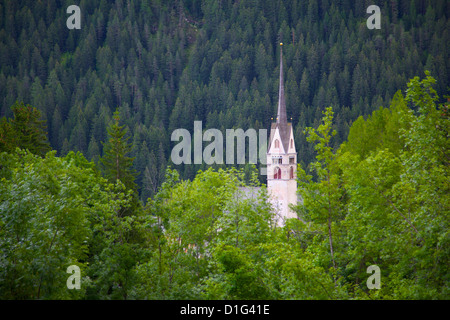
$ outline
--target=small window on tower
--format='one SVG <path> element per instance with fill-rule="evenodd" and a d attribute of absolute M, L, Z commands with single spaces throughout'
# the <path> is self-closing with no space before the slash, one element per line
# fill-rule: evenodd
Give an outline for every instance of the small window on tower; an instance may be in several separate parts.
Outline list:
<path fill-rule="evenodd" d="M 275 140 L 275 148 L 279 148 L 280 147 L 279 140 Z"/>
<path fill-rule="evenodd" d="M 294 142 L 292 138 L 290 141 L 290 148 L 294 148 Z"/>
<path fill-rule="evenodd" d="M 290 170 L 290 179 L 294 179 L 294 169 L 291 165 Z"/>
<path fill-rule="evenodd" d="M 295 160 L 294 157 L 290 157 L 289 160 L 289 164 L 294 164 L 295 163 L 294 160 Z"/>
<path fill-rule="evenodd" d="M 282 158 L 273 157 L 272 159 L 272 163 L 275 164 L 282 164 Z"/>

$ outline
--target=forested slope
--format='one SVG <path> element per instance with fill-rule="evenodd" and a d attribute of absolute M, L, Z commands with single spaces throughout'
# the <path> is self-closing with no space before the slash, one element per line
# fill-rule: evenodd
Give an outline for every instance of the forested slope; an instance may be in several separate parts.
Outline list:
<path fill-rule="evenodd" d="M 381 106 L 388 106 L 396 90 L 404 89 L 409 79 L 428 70 L 438 81 L 437 91 L 442 98 L 449 83 L 450 59 L 446 44 L 450 42 L 449 4 L 445 1 L 407 0 L 375 1 L 381 8 L 381 30 L 369 30 L 366 26 L 368 2 L 360 1 L 271 1 L 102 1 L 79 1 L 82 17 L 81 30 L 66 28 L 66 8 L 73 3 L 69 1 L 0 1 L 0 116 L 12 116 L 10 108 L 17 99 L 38 108 L 47 122 L 50 144 L 63 156 L 70 150 L 79 151 L 95 161 L 103 155 L 103 143 L 107 140 L 107 127 L 116 108 L 129 131 L 142 199 L 152 196 L 163 180 L 165 166 L 170 162 L 171 132 L 178 127 L 192 130 L 194 120 L 203 120 L 203 129 L 252 128 L 268 128 L 272 118 L 276 115 L 279 57 L 279 41 L 284 43 L 285 82 L 288 117 L 292 117 L 300 163 L 308 166 L 315 154 L 302 132 L 306 126 L 316 126 L 326 105 L 334 108 L 337 134 L 333 142 L 335 148 L 346 138 L 351 123 L 360 115 L 367 115 Z M 183 178 L 192 178 L 205 165 L 178 167 Z"/>

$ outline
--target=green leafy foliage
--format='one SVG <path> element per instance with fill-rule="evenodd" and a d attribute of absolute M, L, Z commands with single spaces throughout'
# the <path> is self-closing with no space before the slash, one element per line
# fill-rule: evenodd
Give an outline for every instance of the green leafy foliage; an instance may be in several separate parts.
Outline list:
<path fill-rule="evenodd" d="M 70 291 L 66 287 L 67 275 L 66 270 L 69 265 L 75 264 L 85 271 L 88 252 L 88 242 L 92 234 L 88 216 L 92 212 L 88 202 L 95 198 L 95 194 L 89 194 L 89 190 L 98 188 L 97 177 L 91 168 L 78 166 L 75 162 L 82 156 L 72 154 L 66 158 L 56 158 L 54 152 L 50 152 L 42 159 L 25 151 L 19 151 L 15 154 L 10 154 L 13 160 L 9 179 L 2 178 L 0 197 L 1 239 L 1 272 L 0 291 L 3 299 L 64 299 L 81 297 L 83 293 Z"/>
<path fill-rule="evenodd" d="M 342 153 L 339 160 L 348 194 L 348 213 L 344 223 L 347 230 L 348 260 L 347 271 L 351 276 L 352 281 L 360 282 L 368 265 L 377 264 L 383 271 L 385 279 L 379 295 L 386 298 L 415 299 L 448 298 L 449 289 L 447 265 L 450 257 L 442 245 L 448 241 L 449 202 L 448 189 L 448 130 L 449 118 L 442 116 L 443 105 L 435 105 L 438 98 L 432 87 L 435 81 L 427 72 L 427 77 L 421 81 L 417 76 L 409 82 L 405 100 L 398 92 L 389 111 L 380 110 L 387 115 L 384 121 L 377 120 L 376 113 L 364 123 L 360 123 L 354 129 L 354 138 L 341 148 Z M 376 126 L 380 141 L 374 143 L 370 136 L 364 141 L 365 133 Z M 366 142 L 366 150 L 363 154 L 357 150 Z M 412 104 L 413 109 L 407 109 L 405 101 Z"/>
<path fill-rule="evenodd" d="M 299 193 L 301 194 L 303 203 L 299 206 L 300 217 L 307 221 L 311 221 L 318 225 L 323 225 L 323 232 L 327 235 L 330 254 L 332 264 L 335 269 L 337 268 L 334 251 L 333 238 L 333 229 L 337 227 L 336 223 L 343 217 L 343 202 L 344 192 L 341 184 L 339 172 L 335 160 L 336 156 L 330 143 L 332 137 L 337 134 L 335 130 L 331 132 L 332 127 L 333 112 L 331 106 L 324 111 L 323 123 L 317 129 L 309 128 L 305 130 L 308 142 L 318 142 L 314 147 L 317 153 L 316 157 L 317 161 L 312 163 L 311 167 L 313 168 L 317 178 L 317 182 L 312 182 L 312 175 L 307 175 L 301 167 L 298 172 L 299 186 Z"/>

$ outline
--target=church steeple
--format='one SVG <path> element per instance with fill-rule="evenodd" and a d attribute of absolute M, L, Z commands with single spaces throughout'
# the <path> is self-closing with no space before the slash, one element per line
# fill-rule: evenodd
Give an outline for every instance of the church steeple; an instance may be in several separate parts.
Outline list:
<path fill-rule="evenodd" d="M 288 145 L 289 137 L 286 108 L 285 98 L 284 91 L 283 65 L 282 43 L 280 43 L 280 67 L 279 90 L 279 94 L 278 107 L 276 123 L 280 131 L 281 140 L 284 148 L 286 150 L 288 149 Z"/>
<path fill-rule="evenodd" d="M 278 107 L 277 120 L 276 122 L 283 125 L 287 124 L 286 106 L 285 102 L 284 89 L 283 68 L 282 43 L 280 43 L 280 68 L 279 89 L 279 94 Z"/>
<path fill-rule="evenodd" d="M 289 204 L 297 205 L 297 182 L 296 177 L 297 155 L 295 147 L 292 123 L 288 123 L 287 118 L 286 106 L 284 89 L 283 66 L 282 43 L 280 43 L 280 65 L 279 94 L 277 115 L 276 122 L 271 123 L 271 127 L 267 157 L 267 189 L 270 196 L 270 200 L 276 212 L 279 225 L 284 225 L 286 219 L 297 217 L 295 212 L 290 209 Z"/>

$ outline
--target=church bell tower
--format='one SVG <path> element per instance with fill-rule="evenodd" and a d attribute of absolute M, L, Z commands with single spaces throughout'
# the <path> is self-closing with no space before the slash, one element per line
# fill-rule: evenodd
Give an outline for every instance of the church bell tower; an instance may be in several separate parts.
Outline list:
<path fill-rule="evenodd" d="M 277 213 L 276 217 L 278 225 L 283 226 L 288 218 L 297 218 L 296 213 L 289 209 L 289 204 L 297 205 L 297 183 L 296 179 L 297 163 L 297 153 L 295 147 L 292 123 L 287 122 L 286 106 L 285 102 L 283 72 L 282 43 L 280 43 L 280 71 L 278 108 L 276 121 L 272 123 L 270 133 L 267 156 L 267 187 L 270 199 L 273 206 Z"/>

